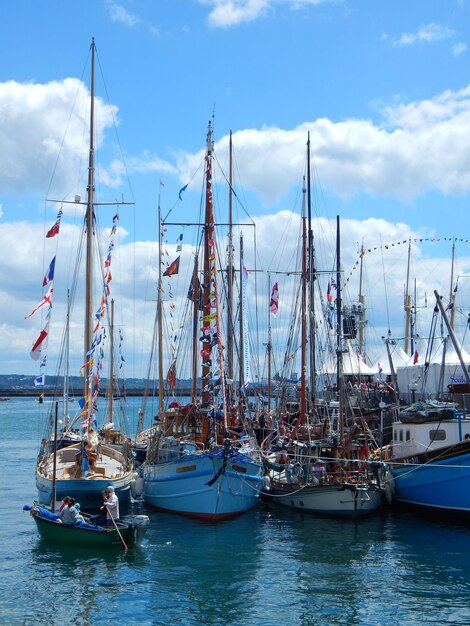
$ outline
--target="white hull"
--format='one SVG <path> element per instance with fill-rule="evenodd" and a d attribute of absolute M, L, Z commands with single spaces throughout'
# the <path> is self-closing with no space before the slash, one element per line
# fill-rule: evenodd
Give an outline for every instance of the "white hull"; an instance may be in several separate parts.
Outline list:
<path fill-rule="evenodd" d="M 76 461 L 76 456 L 80 449 L 80 445 L 74 445 L 57 451 L 56 466 L 56 501 L 62 500 L 65 495 L 73 496 L 83 508 L 92 508 L 99 507 L 102 503 L 102 493 L 106 486 L 112 485 L 120 499 L 130 499 L 130 485 L 135 475 L 122 453 L 102 444 L 94 467 L 87 476 L 82 476 L 80 468 Z M 47 505 L 51 503 L 53 482 L 53 454 L 46 461 L 38 464 L 36 472 L 36 480 L 39 502 Z"/>
<path fill-rule="evenodd" d="M 313 513 L 344 517 L 365 515 L 375 512 L 380 506 L 382 502 L 383 490 L 375 485 L 362 485 L 351 483 L 345 483 L 339 486 L 313 485 L 304 485 L 279 481 L 272 481 L 269 493 L 270 499 L 278 504 L 295 509 Z"/>

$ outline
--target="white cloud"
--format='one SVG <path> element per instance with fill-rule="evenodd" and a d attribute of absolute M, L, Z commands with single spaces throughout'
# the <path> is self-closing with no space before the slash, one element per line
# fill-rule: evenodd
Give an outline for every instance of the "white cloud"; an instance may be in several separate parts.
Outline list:
<path fill-rule="evenodd" d="M 422 336 L 428 332 L 433 306 L 432 289 L 449 294 L 450 260 L 450 241 L 432 239 L 432 232 L 415 233 L 405 223 L 396 223 L 383 219 L 371 218 L 363 221 L 347 219 L 341 222 L 342 239 L 343 295 L 346 304 L 357 301 L 359 286 L 359 249 L 362 242 L 365 249 L 363 282 L 367 313 L 367 345 L 371 354 L 380 354 L 383 350 L 381 339 L 390 326 L 394 336 L 403 336 L 403 293 L 409 241 L 412 245 L 413 270 L 419 307 L 418 331 Z M 3 372 L 36 372 L 36 364 L 27 356 L 42 326 L 40 312 L 28 320 L 23 319 L 42 298 L 41 283 L 45 268 L 53 254 L 57 255 L 53 307 L 48 354 L 51 371 L 62 340 L 66 295 L 74 268 L 73 256 L 80 230 L 65 219 L 59 237 L 46 242 L 46 252 L 39 248 L 44 240 L 42 227 L 21 222 L 0 224 L 0 244 L 5 262 L 0 267 L 0 306 L 3 312 L 2 325 L 4 340 L 0 346 L 0 363 Z M 286 342 L 298 280 L 301 220 L 298 213 L 281 211 L 253 218 L 256 225 L 256 264 L 253 243 L 253 228 L 243 228 L 246 267 L 265 271 L 262 275 L 251 271 L 248 284 L 249 314 L 252 321 L 256 320 L 255 303 L 258 307 L 260 341 L 265 342 L 267 309 L 270 292 L 265 272 L 271 272 L 271 282 L 279 281 L 280 307 L 273 325 L 273 338 L 279 359 Z M 120 226 L 112 259 L 111 295 L 116 301 L 115 323 L 123 332 L 127 375 L 144 376 L 152 337 L 155 308 L 158 253 L 150 232 L 148 241 L 128 242 L 128 234 Z M 325 297 L 328 282 L 335 274 L 335 221 L 316 217 L 313 223 L 316 251 L 316 267 L 320 272 L 316 283 L 318 324 L 324 334 L 326 327 L 320 296 Z M 165 324 L 165 337 L 169 336 L 171 323 L 179 336 L 193 262 L 193 251 L 188 230 L 184 240 L 179 274 L 164 282 L 164 311 L 169 312 L 169 285 L 172 292 L 173 318 Z M 71 345 L 71 373 L 77 373 L 83 362 L 82 328 L 83 302 L 81 285 L 77 292 L 72 313 Z M 454 276 L 468 274 L 470 266 L 469 244 L 459 242 Z M 175 244 L 164 245 L 166 260 L 171 261 L 177 255 Z M 465 326 L 467 313 L 457 316 L 456 332 Z M 103 249 L 107 249 L 108 231 L 102 231 Z M 225 250 L 223 236 L 219 232 L 219 249 Z M 435 246 L 432 257 L 428 254 L 426 246 Z M 23 364 L 22 368 L 10 369 L 13 362 Z M 180 360 L 180 375 L 187 374 Z M 174 233 L 168 233 L 168 240 L 175 241 Z M 21 231 L 21 238 L 12 236 Z M 233 240 L 239 241 L 237 231 Z"/>
<path fill-rule="evenodd" d="M 414 33 L 404 33 L 396 43 L 398 46 L 405 46 L 412 45 L 416 43 L 432 43 L 445 40 L 455 36 L 455 31 L 445 26 L 433 23 L 429 23 L 429 24 L 422 26 Z"/>
<path fill-rule="evenodd" d="M 88 150 L 86 131 L 89 122 L 84 112 L 89 111 L 89 92 L 82 82 L 72 77 L 59 81 L 53 81 L 45 84 L 8 82 L 0 83 L 0 108 L 2 112 L 0 119 L 0 187 L 4 193 L 9 192 L 16 194 L 33 193 L 45 194 L 47 183 L 55 169 L 55 193 L 63 193 L 76 185 L 77 173 L 83 165 Z M 115 106 L 105 104 L 101 98 L 95 98 L 95 137 L 96 147 L 100 146 L 105 129 L 113 124 L 117 113 Z"/>
<path fill-rule="evenodd" d="M 296 10 L 308 5 L 317 5 L 325 0 L 198 0 L 202 4 L 209 5 L 214 7 L 210 12 L 208 18 L 209 24 L 214 27 L 227 27 L 236 25 L 245 22 L 249 22 L 264 16 L 276 5 L 284 5 Z"/>
<path fill-rule="evenodd" d="M 470 191 L 470 171 L 467 165 L 470 139 L 470 86 L 458 91 L 447 91 L 431 99 L 383 108 L 384 124 L 379 126 L 370 120 L 350 119 L 338 122 L 324 118 L 302 124 L 290 130 L 273 127 L 235 131 L 233 135 L 233 143 L 237 158 L 237 164 L 244 187 L 256 191 L 267 206 L 278 201 L 298 183 L 304 157 L 303 148 L 309 130 L 312 152 L 319 178 L 324 186 L 341 196 L 349 196 L 361 191 L 374 196 L 393 196 L 409 201 L 428 190 L 436 190 L 447 195 L 460 195 Z M 193 154 L 181 153 L 176 161 L 181 181 L 186 183 L 202 161 L 203 153 Z M 222 154 L 228 151 L 228 136 L 220 139 L 215 146 L 216 153 Z"/>
<path fill-rule="evenodd" d="M 123 6 L 117 3 L 112 0 L 106 0 L 106 6 L 109 12 L 112 21 L 122 23 L 128 26 L 133 27 L 141 22 L 141 18 L 128 12 Z"/>
<path fill-rule="evenodd" d="M 467 49 L 467 45 L 462 42 L 460 42 L 452 46 L 452 54 L 455 56 L 459 56 L 464 53 L 465 53 Z"/>

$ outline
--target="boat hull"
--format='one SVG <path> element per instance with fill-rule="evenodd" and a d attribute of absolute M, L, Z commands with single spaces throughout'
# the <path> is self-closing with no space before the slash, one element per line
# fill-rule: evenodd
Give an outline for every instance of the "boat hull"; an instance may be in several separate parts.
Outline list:
<path fill-rule="evenodd" d="M 74 526 L 68 526 L 53 520 L 46 519 L 35 513 L 33 508 L 31 514 L 36 524 L 40 536 L 46 540 L 68 545 L 94 547 L 105 548 L 123 547 L 123 539 L 127 546 L 134 544 L 135 535 L 133 526 L 130 524 L 119 523 L 118 527 L 122 537 L 114 527 L 104 528 L 99 530 Z"/>
<path fill-rule="evenodd" d="M 383 495 L 383 490 L 376 486 L 362 486 L 350 483 L 346 483 L 339 486 L 315 485 L 304 485 L 273 480 L 268 493 L 269 500 L 286 507 L 310 513 L 340 517 L 348 517 L 368 515 L 378 510 L 382 503 Z"/>
<path fill-rule="evenodd" d="M 74 497 L 83 509 L 96 509 L 102 505 L 102 493 L 108 485 L 112 485 L 121 502 L 130 501 L 130 488 L 131 482 L 135 477 L 134 471 L 126 468 L 126 461 L 121 453 L 106 446 L 102 446 L 96 470 L 88 475 L 75 477 L 77 468 L 74 458 L 78 449 L 77 445 L 62 449 L 57 452 L 56 487 L 56 501 L 60 501 L 67 495 Z M 46 464 L 39 464 L 36 471 L 36 484 L 39 502 L 44 505 L 50 505 L 52 499 L 53 481 L 53 462 L 50 458 Z"/>
<path fill-rule="evenodd" d="M 188 455 L 171 462 L 151 465 L 144 465 L 142 475 L 144 480 L 143 497 L 146 502 L 157 509 L 203 519 L 222 519 L 237 516 L 256 506 L 263 481 L 262 465 L 252 460 L 246 455 L 237 454 L 234 458 L 224 458 L 222 454 L 208 452 L 195 455 Z"/>
<path fill-rule="evenodd" d="M 426 458 L 412 457 L 408 459 L 397 459 L 395 464 L 390 464 L 390 473 L 393 480 L 390 484 L 392 500 L 403 504 L 434 509 L 444 511 L 452 511 L 470 514 L 470 451 L 461 449 L 457 446 L 447 453 L 433 454 L 434 458 Z"/>

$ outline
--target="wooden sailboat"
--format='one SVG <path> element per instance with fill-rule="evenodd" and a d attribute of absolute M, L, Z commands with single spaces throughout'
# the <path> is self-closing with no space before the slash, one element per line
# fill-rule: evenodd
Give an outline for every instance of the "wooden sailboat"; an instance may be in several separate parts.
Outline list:
<path fill-rule="evenodd" d="M 311 243 L 313 239 L 310 233 L 307 239 L 307 221 L 304 210 L 302 220 L 302 232 L 301 339 L 301 371 L 299 411 L 299 421 L 296 427 L 297 437 L 287 446 L 276 454 L 268 454 L 269 482 L 265 490 L 269 500 L 284 506 L 308 512 L 336 516 L 351 517 L 364 515 L 376 511 L 381 504 L 383 492 L 379 481 L 378 464 L 372 472 L 366 458 L 361 458 L 361 449 L 352 445 L 352 440 L 347 440 L 344 430 L 344 396 L 342 366 L 343 344 L 342 340 L 340 238 L 339 217 L 337 221 L 337 318 L 336 337 L 338 406 L 336 430 L 326 423 L 323 437 L 312 433 L 307 412 L 307 365 L 306 350 L 308 333 L 307 324 L 307 291 L 309 275 L 307 261 L 311 268 L 313 253 L 307 253 L 307 240 Z M 310 350 L 315 349 L 310 340 Z M 313 298 L 313 289 L 308 292 Z"/>
<path fill-rule="evenodd" d="M 56 543 L 95 548 L 104 548 L 123 547 L 127 550 L 130 546 L 140 545 L 148 528 L 150 521 L 147 515 L 136 515 L 127 521 L 113 520 L 113 525 L 102 527 L 95 524 L 90 516 L 84 513 L 81 514 L 81 520 L 74 525 L 65 525 L 55 512 L 56 508 L 57 481 L 56 476 L 57 455 L 58 451 L 55 444 L 53 452 L 53 461 L 52 496 L 50 509 L 35 504 L 23 506 L 23 510 L 30 511 L 32 517 L 42 538 Z M 54 430 L 54 441 L 57 442 L 58 401 L 55 405 Z"/>
<path fill-rule="evenodd" d="M 99 373 L 92 365 L 97 347 L 105 336 L 100 322 L 93 327 L 95 317 L 93 297 L 93 240 L 95 227 L 94 172 L 94 74 L 95 44 L 93 39 L 91 46 L 90 134 L 89 151 L 87 196 L 85 218 L 86 243 L 85 262 L 85 315 L 83 331 L 84 341 L 84 381 L 83 406 L 85 410 L 75 417 L 75 426 L 78 419 L 82 425 L 82 441 L 59 450 L 54 455 L 48 454 L 40 455 L 36 469 L 36 482 L 40 502 L 49 505 L 52 499 L 54 483 L 57 492 L 56 497 L 60 500 L 66 495 L 71 495 L 77 499 L 83 508 L 91 508 L 99 506 L 102 502 L 102 493 L 106 486 L 113 485 L 119 497 L 129 499 L 130 484 L 134 477 L 130 454 L 124 454 L 103 443 L 98 436 L 95 415 L 99 389 Z M 99 319 L 105 315 L 107 306 L 107 293 L 103 292 Z M 50 416 L 47 424 L 52 425 L 53 420 Z M 73 204 L 81 204 L 78 197 Z"/>
<path fill-rule="evenodd" d="M 257 504 L 263 480 L 263 463 L 235 446 L 228 433 L 226 382 L 219 293 L 212 192 L 212 167 L 213 149 L 212 126 L 209 122 L 205 162 L 205 210 L 203 239 L 202 326 L 199 330 L 200 305 L 198 271 L 198 254 L 196 256 L 192 282 L 193 316 L 191 323 L 193 329 L 192 390 L 192 401 L 190 405 L 172 412 L 164 409 L 163 402 L 161 331 L 159 349 L 160 390 L 159 423 L 154 428 L 148 447 L 146 460 L 140 469 L 144 482 L 143 497 L 146 502 L 156 508 L 193 517 L 218 520 L 241 514 Z M 202 368 L 200 398 L 197 391 L 197 358 L 202 356 Z M 161 289 L 159 284 L 159 308 L 161 317 Z"/>

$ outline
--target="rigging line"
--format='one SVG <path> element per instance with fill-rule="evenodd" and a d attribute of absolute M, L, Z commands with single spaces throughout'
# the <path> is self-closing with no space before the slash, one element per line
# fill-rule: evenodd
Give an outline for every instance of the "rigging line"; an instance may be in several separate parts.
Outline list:
<path fill-rule="evenodd" d="M 382 253 L 382 271 L 384 284 L 385 298 L 386 311 L 387 319 L 387 326 L 389 331 L 391 327 L 390 322 L 390 315 L 388 298 L 387 287 L 386 276 L 384 264 L 384 259 L 383 250 Z"/>
<path fill-rule="evenodd" d="M 233 187 L 229 182 L 214 151 L 213 157 L 219 168 L 221 174 L 223 178 L 234 195 L 234 196 L 239 203 L 241 208 L 253 225 L 254 225 L 254 220 L 248 212 L 241 200 L 238 196 Z"/>
<path fill-rule="evenodd" d="M 106 96 L 107 101 L 110 111 L 117 142 L 119 147 L 120 154 L 123 162 L 126 175 L 126 179 L 128 183 L 131 196 L 133 201 L 135 201 L 135 198 L 130 180 L 127 164 L 125 160 L 121 142 L 118 134 L 117 129 L 116 119 L 114 114 L 114 110 L 111 104 L 107 87 L 100 61 L 97 49 L 95 45 L 95 54 L 103 84 L 104 89 Z"/>

